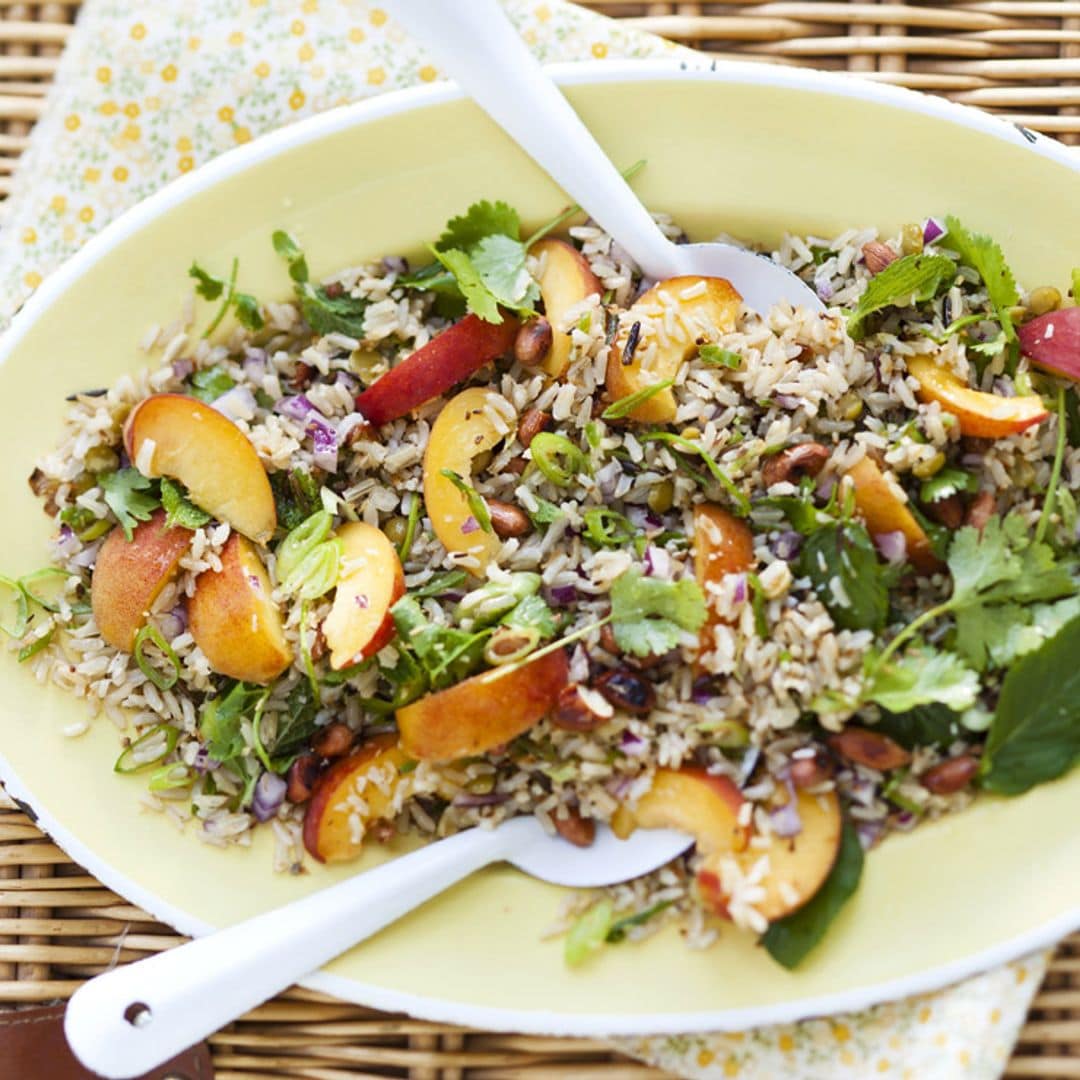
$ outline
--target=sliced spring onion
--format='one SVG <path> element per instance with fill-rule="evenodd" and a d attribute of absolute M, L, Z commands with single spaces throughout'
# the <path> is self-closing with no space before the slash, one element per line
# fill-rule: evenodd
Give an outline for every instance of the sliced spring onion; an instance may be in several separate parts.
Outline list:
<path fill-rule="evenodd" d="M 603 420 L 612 420 L 624 418 L 640 405 L 673 385 L 674 379 L 667 379 L 645 387 L 628 395 L 618 399 L 606 408 L 601 415 Z"/>
<path fill-rule="evenodd" d="M 54 637 L 56 632 L 56 626 L 52 626 L 46 633 L 38 637 L 28 644 L 23 647 L 19 652 L 17 657 L 19 664 L 27 661 L 47 647 Z"/>
<path fill-rule="evenodd" d="M 297 593 L 302 600 L 314 600 L 324 595 L 336 586 L 339 577 L 342 554 L 342 545 L 340 540 L 336 538 L 319 544 L 310 550 L 299 564 L 283 582 L 282 586 L 288 593 Z"/>
<path fill-rule="evenodd" d="M 622 918 L 614 922 L 608 931 L 605 939 L 607 943 L 612 944 L 620 943 L 625 939 L 628 930 L 646 923 L 672 905 L 673 900 L 663 900 L 631 915 Z"/>
<path fill-rule="evenodd" d="M 311 645 L 308 633 L 308 625 L 309 605 L 308 601 L 302 600 L 298 630 L 302 664 L 310 684 L 316 707 L 321 707 L 322 700 L 320 686 L 311 651 Z"/>
<path fill-rule="evenodd" d="M 698 357 L 701 361 L 711 366 L 720 366 L 734 370 L 738 370 L 742 364 L 742 358 L 738 353 L 713 344 L 705 344 L 700 347 Z"/>
<path fill-rule="evenodd" d="M 24 636 L 27 630 L 29 615 L 29 603 L 28 598 L 23 588 L 19 583 L 0 575 L 0 587 L 5 587 L 11 590 L 14 609 L 13 620 L 10 625 L 0 622 L 0 629 L 9 636 L 15 638 L 20 638 Z"/>
<path fill-rule="evenodd" d="M 175 652 L 157 627 L 152 623 L 147 623 L 136 635 L 133 652 L 137 665 L 146 677 L 160 690 L 170 690 L 180 678 L 180 662 Z M 157 669 L 143 653 L 149 640 L 164 656 L 171 666 L 171 672 L 164 673 Z"/>
<path fill-rule="evenodd" d="M 399 560 L 403 563 L 407 560 L 410 554 L 423 506 L 420 496 L 414 492 L 411 497 L 405 533 L 398 550 Z"/>
<path fill-rule="evenodd" d="M 605 899 L 600 901 L 579 917 L 570 930 L 566 938 L 564 948 L 564 957 L 567 965 L 573 967 L 579 966 L 601 948 L 612 928 L 614 909 L 611 900 Z"/>
<path fill-rule="evenodd" d="M 670 432 L 651 432 L 638 435 L 639 441 L 661 441 L 697 454 L 702 459 L 713 478 L 727 493 L 739 512 L 744 516 L 748 515 L 750 510 L 750 501 L 722 470 L 711 455 L 691 440 Z"/>
<path fill-rule="evenodd" d="M 564 436 L 548 432 L 541 432 L 533 437 L 529 448 L 533 461 L 549 481 L 560 487 L 568 487 L 579 473 L 590 473 L 589 461 L 581 449 Z"/>
<path fill-rule="evenodd" d="M 622 514 L 607 508 L 593 508 L 584 513 L 583 518 L 587 539 L 596 547 L 621 547 L 635 540 L 636 530 L 632 523 Z"/>
<path fill-rule="evenodd" d="M 46 567 L 25 575 L 18 580 L 18 584 L 24 591 L 29 599 L 48 611 L 53 613 L 60 612 L 60 604 L 54 597 L 36 590 L 37 583 L 59 578 L 61 584 L 71 575 L 59 567 Z"/>
<path fill-rule="evenodd" d="M 487 533 L 493 533 L 493 528 L 490 513 L 486 502 L 480 494 L 455 471 L 448 468 L 441 470 L 441 474 L 453 484 L 466 499 L 470 512 L 482 530 Z"/>
<path fill-rule="evenodd" d="M 148 787 L 151 792 L 173 790 L 190 786 L 194 779 L 194 773 L 190 767 L 181 762 L 174 762 L 155 769 L 148 779 Z"/>
<path fill-rule="evenodd" d="M 1055 498 L 1060 482 L 1066 443 L 1066 418 L 1064 389 L 1058 388 L 1056 407 L 1057 419 L 1057 433 L 1055 453 L 1051 474 L 1034 538 L 1036 543 L 1042 542 L 1045 536 L 1055 509 Z"/>
<path fill-rule="evenodd" d="M 313 514 L 289 532 L 278 547 L 276 553 L 276 570 L 278 582 L 283 582 L 287 580 L 309 552 L 328 538 L 333 524 L 333 518 L 329 512 L 322 510 Z"/>
<path fill-rule="evenodd" d="M 167 724 L 158 724 L 140 736 L 121 752 L 114 765 L 114 772 L 125 774 L 135 773 L 161 761 L 173 751 L 179 738 L 179 730 Z M 161 751 L 146 761 L 137 761 L 136 756 L 140 747 L 144 746 L 159 735 L 163 737 Z"/>
<path fill-rule="evenodd" d="M 521 627 L 503 626 L 496 629 L 485 645 L 484 658 L 492 667 L 515 662 L 529 654 L 537 645 L 542 637 L 537 627 Z"/>
<path fill-rule="evenodd" d="M 599 425 L 594 421 L 589 421 L 585 426 L 584 430 L 587 442 L 592 449 L 598 449 L 601 442 L 601 434 Z"/>
<path fill-rule="evenodd" d="M 768 640 L 769 632 L 767 617 L 765 608 L 767 600 L 761 580 L 757 574 L 751 573 L 746 577 L 751 589 L 751 604 L 753 612 L 755 625 L 755 632 L 763 641 Z"/>

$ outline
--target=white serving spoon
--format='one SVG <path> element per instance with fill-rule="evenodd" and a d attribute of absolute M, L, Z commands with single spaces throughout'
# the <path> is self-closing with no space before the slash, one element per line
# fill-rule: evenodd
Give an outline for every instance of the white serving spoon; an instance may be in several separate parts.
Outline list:
<path fill-rule="evenodd" d="M 620 842 L 608 828 L 598 828 L 594 845 L 584 849 L 547 834 L 535 818 L 521 816 L 492 829 L 475 828 L 431 844 L 285 906 L 152 957 L 98 976 L 76 991 L 66 1010 L 65 1031 L 71 1049 L 85 1067 L 111 1080 L 134 1077 L 150 1071 L 482 867 L 504 860 L 541 880 L 565 886 L 596 887 L 634 878 L 661 866 L 689 848 L 691 837 L 671 830 L 640 831 Z"/>
<path fill-rule="evenodd" d="M 758 254 L 723 243 L 675 244 L 666 238 L 557 87 L 546 77 L 541 66 L 521 40 L 497 0 L 388 0 L 388 9 L 448 75 L 516 141 L 601 227 L 611 234 L 650 278 L 661 279 L 679 275 L 698 275 L 728 278 L 750 309 L 764 312 L 782 300 L 820 312 L 825 308 L 815 293 L 787 269 Z M 497 192 L 500 197 L 512 199 L 512 192 Z"/>

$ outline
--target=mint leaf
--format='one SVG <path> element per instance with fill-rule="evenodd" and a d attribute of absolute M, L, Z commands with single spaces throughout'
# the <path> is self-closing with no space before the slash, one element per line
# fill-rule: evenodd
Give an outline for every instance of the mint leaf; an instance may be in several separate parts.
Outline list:
<path fill-rule="evenodd" d="M 496 324 L 501 324 L 504 318 L 499 311 L 497 299 L 486 285 L 466 252 L 456 249 L 450 249 L 443 251 L 432 249 L 439 262 L 453 275 L 466 302 L 467 309 L 485 321 Z"/>
<path fill-rule="evenodd" d="M 955 264 L 946 255 L 913 254 L 899 258 L 870 280 L 847 324 L 849 336 L 860 341 L 865 335 L 865 322 L 870 315 L 889 307 L 903 307 L 932 299 L 944 285 L 952 281 L 956 272 Z"/>
<path fill-rule="evenodd" d="M 760 941 L 775 960 L 788 969 L 794 969 L 820 943 L 830 925 L 857 890 L 863 870 L 864 854 L 856 830 L 850 821 L 844 820 L 839 851 L 830 874 L 814 896 L 794 913 L 772 923 Z"/>
<path fill-rule="evenodd" d="M 197 529 L 211 520 L 211 515 L 196 506 L 191 502 L 183 485 L 167 477 L 162 477 L 160 483 L 161 503 L 166 512 L 166 525 L 171 526 L 180 526 L 192 529 Z"/>
<path fill-rule="evenodd" d="M 117 471 L 99 474 L 98 482 L 102 489 L 104 500 L 117 519 L 128 541 L 132 540 L 136 522 L 148 521 L 160 504 L 153 481 L 145 477 L 134 468 L 127 468 Z"/>
<path fill-rule="evenodd" d="M 954 654 L 923 648 L 873 667 L 863 691 L 863 700 L 876 703 L 892 713 L 903 713 L 921 706 L 939 704 L 957 711 L 970 707 L 976 700 L 980 687 L 978 676 Z"/>
<path fill-rule="evenodd" d="M 1016 339 L 1016 333 L 1008 309 L 1019 303 L 1019 295 L 1015 280 L 999 245 L 989 235 L 970 233 L 958 219 L 950 215 L 945 220 L 948 232 L 947 246 L 958 253 L 961 263 L 976 270 L 984 283 L 996 317 L 1007 340 L 1011 342 Z"/>
<path fill-rule="evenodd" d="M 981 772 L 983 787 L 1001 794 L 1021 794 L 1036 785 L 1063 775 L 1080 759 L 1080 665 L 1075 661 L 1080 652 L 1080 618 L 1074 618 L 1039 648 L 1018 660 L 1005 677 L 986 745 Z"/>
<path fill-rule="evenodd" d="M 798 564 L 798 574 L 809 578 L 816 594 L 829 612 L 837 626 L 849 630 L 868 629 L 879 631 L 884 628 L 888 612 L 888 586 L 893 575 L 889 568 L 879 562 L 872 542 L 865 526 L 857 522 L 831 522 L 819 528 L 809 536 L 803 545 Z"/>
<path fill-rule="evenodd" d="M 706 608 L 703 594 L 696 582 L 689 578 L 674 582 L 646 577 L 638 568 L 631 568 L 617 578 L 610 589 L 612 628 L 619 647 L 638 656 L 662 655 L 679 645 L 684 633 L 696 633 L 706 621 Z"/>
<path fill-rule="evenodd" d="M 919 746 L 946 746 L 957 739 L 963 732 L 956 712 L 947 706 L 939 704 L 921 705 L 902 713 L 890 713 L 884 710 L 878 722 L 873 725 L 873 729 L 886 735 L 907 749 L 912 750 Z"/>
<path fill-rule="evenodd" d="M 464 215 L 457 216 L 449 221 L 436 246 L 441 251 L 454 248 L 467 250 L 487 237 L 500 234 L 518 240 L 520 232 L 520 219 L 516 210 L 503 201 L 482 200 L 471 205 Z"/>

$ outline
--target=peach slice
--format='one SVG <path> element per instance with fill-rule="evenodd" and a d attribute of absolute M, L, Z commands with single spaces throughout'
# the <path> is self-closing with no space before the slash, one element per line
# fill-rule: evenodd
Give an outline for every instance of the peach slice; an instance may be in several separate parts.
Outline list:
<path fill-rule="evenodd" d="M 720 865 L 724 858 L 734 857 L 744 874 L 750 874 L 762 858 L 768 858 L 767 868 L 761 881 L 766 896 L 754 906 L 770 923 L 794 912 L 814 896 L 831 872 L 839 850 L 843 824 L 838 798 L 833 791 L 818 796 L 799 790 L 796 805 L 802 828 L 796 836 L 788 838 L 773 834 L 766 847 L 757 847 L 752 840 L 744 850 L 732 853 L 719 850 L 707 856 L 698 875 L 698 883 L 703 895 L 721 915 L 727 916 L 728 897 L 723 889 Z"/>
<path fill-rule="evenodd" d="M 356 408 L 370 424 L 378 426 L 405 415 L 425 402 L 444 394 L 484 365 L 507 353 L 513 346 L 518 326 L 517 320 L 504 312 L 502 324 L 487 323 L 472 313 L 444 330 L 422 347 L 379 378 L 356 398 Z"/>
<path fill-rule="evenodd" d="M 584 257 L 570 243 L 548 236 L 530 247 L 530 255 L 544 258 L 538 281 L 546 317 L 554 332 L 551 349 L 541 365 L 545 372 L 556 379 L 562 377 L 568 367 L 571 347 L 570 334 L 561 331 L 567 312 L 591 295 L 598 295 L 603 291 L 601 282 L 593 273 Z"/>
<path fill-rule="evenodd" d="M 852 481 L 856 507 L 872 536 L 899 531 L 905 536 L 908 559 L 922 573 L 931 573 L 940 568 L 941 562 L 934 553 L 928 537 L 905 503 L 874 461 L 867 456 L 846 472 Z"/>
<path fill-rule="evenodd" d="M 384 646 L 394 635 L 394 622 L 389 610 L 405 592 L 404 574 L 396 549 L 381 530 L 365 523 L 348 523 L 339 528 L 336 535 L 342 544 L 341 572 L 331 610 L 323 623 L 323 633 L 330 651 L 330 664 L 337 671 L 372 655 Z"/>
<path fill-rule="evenodd" d="M 267 474 L 251 442 L 236 425 L 201 400 L 178 394 L 158 394 L 142 400 L 130 413 L 124 428 L 124 446 L 134 466 L 147 477 L 167 476 L 183 482 L 196 505 L 256 542 L 264 545 L 272 538 L 277 524 L 275 503 Z"/>
<path fill-rule="evenodd" d="M 470 483 L 473 458 L 490 449 L 504 437 L 504 433 L 490 417 L 489 408 L 505 416 L 513 410 L 499 393 L 479 387 L 465 390 L 447 402 L 432 426 L 424 459 L 423 472 L 425 505 L 436 536 L 450 552 L 468 553 L 477 559 L 479 565 L 467 567 L 475 576 L 483 576 L 484 570 L 500 549 L 501 542 L 494 532 L 484 531 L 470 510 L 466 497 L 442 471 L 451 470 Z"/>
<path fill-rule="evenodd" d="M 194 595 L 187 602 L 190 631 L 215 672 L 248 682 L 266 685 L 288 667 L 292 660 L 292 650 L 285 636 L 279 611 L 271 596 L 272 584 L 253 544 L 238 533 L 232 533 L 221 552 L 221 571 L 206 570 L 196 579 Z"/>
<path fill-rule="evenodd" d="M 374 739 L 351 755 L 338 761 L 316 780 L 305 814 L 302 839 L 306 850 L 320 862 L 333 863 L 352 860 L 361 853 L 366 825 L 393 816 L 410 782 L 407 774 L 401 774 L 401 768 L 408 759 L 393 735 L 384 735 Z"/>
<path fill-rule="evenodd" d="M 1018 336 L 1023 353 L 1039 366 L 1073 380 L 1080 380 L 1080 307 L 1075 306 L 1049 312 L 1032 319 L 1017 329 Z"/>
<path fill-rule="evenodd" d="M 423 761 L 450 761 L 482 753 L 511 740 L 530 728 L 552 708 L 559 693 L 568 682 L 568 662 L 565 650 L 559 649 L 518 666 L 512 664 L 503 670 L 497 668 L 471 677 L 445 690 L 430 694 L 398 710 L 396 716 L 402 745 L 411 756 Z"/>
<path fill-rule="evenodd" d="M 722 621 L 716 614 L 710 587 L 719 583 L 727 574 L 747 571 L 754 565 L 753 535 L 746 523 L 715 504 L 703 503 L 693 507 L 693 546 L 695 577 L 706 598 L 707 612 L 706 621 L 699 634 L 702 652 L 707 652 L 714 642 L 714 629 Z"/>
<path fill-rule="evenodd" d="M 160 509 L 148 520 L 137 525 L 129 542 L 118 526 L 110 532 L 98 553 L 91 583 L 91 603 L 96 624 L 103 638 L 112 646 L 126 652 L 133 651 L 135 637 L 146 621 L 150 609 L 163 588 L 176 572 L 179 561 L 190 544 L 192 533 L 187 528 L 166 526 L 166 512 Z"/>
<path fill-rule="evenodd" d="M 686 767 L 678 769 L 661 768 L 656 771 L 651 788 L 638 801 L 635 807 L 620 806 L 612 818 L 612 829 L 618 837 L 625 838 L 636 828 L 673 828 L 693 836 L 699 849 L 703 854 L 741 851 L 747 844 L 748 830 L 738 823 L 738 814 L 745 800 L 735 783 L 728 777 L 711 775 L 703 769 Z"/>
<path fill-rule="evenodd" d="M 701 345 L 734 328 L 742 299 L 727 280 L 713 277 L 679 276 L 660 282 L 643 294 L 623 316 L 609 357 L 606 376 L 606 391 L 613 401 L 677 376 L 682 365 Z M 671 423 L 677 413 L 674 395 L 670 387 L 655 393 L 627 415 L 638 422 Z"/>
<path fill-rule="evenodd" d="M 973 389 L 951 371 L 936 364 L 933 359 L 925 356 L 914 356 L 907 359 L 907 370 L 919 383 L 918 396 L 922 401 L 937 401 L 944 410 L 957 417 L 961 433 L 967 436 L 997 438 L 1021 432 L 1050 416 L 1038 395 L 1006 397 Z"/>

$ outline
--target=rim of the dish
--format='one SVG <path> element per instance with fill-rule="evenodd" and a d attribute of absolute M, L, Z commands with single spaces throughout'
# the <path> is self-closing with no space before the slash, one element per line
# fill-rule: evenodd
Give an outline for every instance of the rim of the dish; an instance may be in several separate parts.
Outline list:
<path fill-rule="evenodd" d="M 731 1031 L 856 1010 L 914 994 L 928 992 L 1053 945 L 1080 927 L 1080 906 L 1026 932 L 955 961 L 911 975 L 840 992 L 747 1008 L 673 1013 L 568 1013 L 483 1006 L 394 990 L 323 971 L 300 980 L 302 986 L 383 1011 L 402 1012 L 429 1020 L 506 1031 L 575 1036 L 670 1034 L 697 1031 Z M 51 275 L 18 312 L 0 342 L 0 365 L 7 361 L 29 329 L 71 285 L 92 270 L 99 258 L 150 222 L 225 179 L 298 147 L 368 122 L 460 99 L 464 95 L 450 83 L 400 90 L 307 118 L 228 152 L 170 184 L 115 219 Z M 710 59 L 691 60 L 616 60 L 549 65 L 547 71 L 564 86 L 682 80 L 772 86 L 841 97 L 853 97 L 975 130 L 1030 151 L 1080 173 L 1080 154 L 1057 142 L 980 111 L 902 88 L 861 80 L 850 75 Z M 31 809 L 37 822 L 60 847 L 108 887 L 182 933 L 198 937 L 214 929 L 109 865 L 42 807 L 1 753 L 0 776 L 11 796 Z"/>

